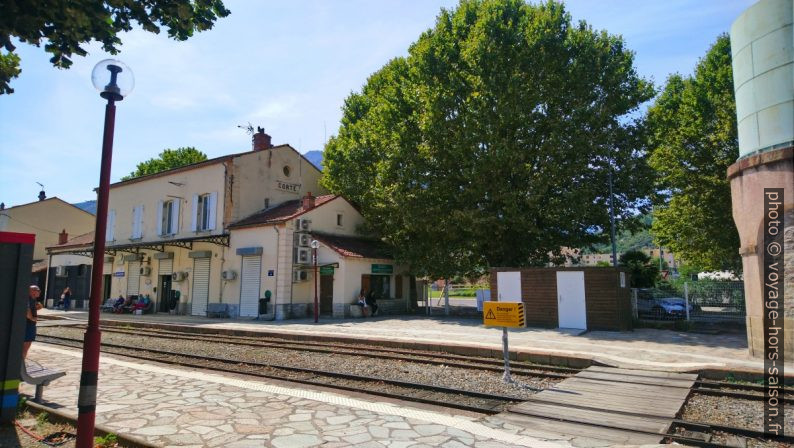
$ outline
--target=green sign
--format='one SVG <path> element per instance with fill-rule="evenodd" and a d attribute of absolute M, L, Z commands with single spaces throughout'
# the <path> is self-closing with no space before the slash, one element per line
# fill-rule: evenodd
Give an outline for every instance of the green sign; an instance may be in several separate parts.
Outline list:
<path fill-rule="evenodd" d="M 319 273 L 322 275 L 333 275 L 334 273 L 334 266 L 322 266 L 320 267 L 319 268 Z"/>
<path fill-rule="evenodd" d="M 376 274 L 392 274 L 393 272 L 393 267 L 392 265 L 382 264 L 372 264 L 371 267 L 371 273 Z"/>

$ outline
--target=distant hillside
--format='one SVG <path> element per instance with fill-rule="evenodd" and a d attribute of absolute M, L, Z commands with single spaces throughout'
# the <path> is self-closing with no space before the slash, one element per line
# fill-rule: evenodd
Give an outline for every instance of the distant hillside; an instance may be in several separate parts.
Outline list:
<path fill-rule="evenodd" d="M 96 200 L 91 200 L 87 201 L 71 204 L 85 211 L 95 215 L 96 213 L 97 203 L 96 205 Z"/>
<path fill-rule="evenodd" d="M 320 150 L 313 150 L 307 152 L 303 154 L 311 163 L 321 170 L 323 169 L 322 165 L 323 159 L 323 152 Z"/>

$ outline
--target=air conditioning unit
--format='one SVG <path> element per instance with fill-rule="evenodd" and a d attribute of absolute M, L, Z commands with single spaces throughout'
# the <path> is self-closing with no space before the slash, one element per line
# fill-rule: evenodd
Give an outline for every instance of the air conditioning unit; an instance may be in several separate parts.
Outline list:
<path fill-rule="evenodd" d="M 301 232 L 309 231 L 310 230 L 311 220 L 310 220 L 302 218 L 296 220 L 296 231 Z"/>
<path fill-rule="evenodd" d="M 177 271 L 172 274 L 172 280 L 178 282 L 183 281 L 187 278 L 188 274 L 187 272 L 181 271 Z"/>
<path fill-rule="evenodd" d="M 293 270 L 293 282 L 295 283 L 302 282 L 308 280 L 308 272 L 306 271 L 295 270 L 294 272 Z"/>
<path fill-rule="evenodd" d="M 232 270 L 227 270 L 222 272 L 222 279 L 225 280 L 235 280 L 237 276 L 236 272 Z"/>
<path fill-rule="evenodd" d="M 310 247 L 312 239 L 310 234 L 306 233 L 298 233 L 300 234 L 296 234 L 296 245 L 299 247 Z"/>
<path fill-rule="evenodd" d="M 141 266 L 139 272 L 141 276 L 149 276 L 151 273 L 151 267 L 147 266 L 143 266 L 142 268 Z"/>
<path fill-rule="evenodd" d="M 307 248 L 298 248 L 295 252 L 294 264 L 311 264 L 311 250 Z"/>
<path fill-rule="evenodd" d="M 63 276 L 67 276 L 67 271 L 66 266 L 57 266 L 55 275 L 63 277 Z"/>

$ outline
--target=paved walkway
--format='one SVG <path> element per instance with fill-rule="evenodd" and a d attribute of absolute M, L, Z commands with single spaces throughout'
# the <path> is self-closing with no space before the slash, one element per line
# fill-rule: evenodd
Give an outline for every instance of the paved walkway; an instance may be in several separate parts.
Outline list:
<path fill-rule="evenodd" d="M 710 368 L 721 368 L 763 371 L 763 361 L 749 357 L 744 333 L 704 334 L 666 330 L 642 329 L 626 332 L 593 331 L 577 335 L 553 329 L 526 328 L 509 330 L 510 349 L 536 353 L 589 358 L 611 366 L 627 368 L 671 370 L 679 371 Z M 160 314 L 140 316 L 103 314 L 102 319 L 177 323 L 208 328 L 229 328 L 253 331 L 274 331 L 298 334 L 357 337 L 362 339 L 379 340 L 415 341 L 452 345 L 473 346 L 501 350 L 501 329 L 484 327 L 479 320 L 472 319 L 410 316 L 396 317 L 379 317 L 372 319 L 322 319 L 318 325 L 307 319 L 280 321 L 268 321 L 213 319 L 191 316 L 176 316 Z M 44 310 L 39 312 L 85 320 L 86 313 Z"/>
<path fill-rule="evenodd" d="M 479 417 L 474 414 L 452 414 L 450 410 L 391 401 L 370 396 L 353 397 L 279 382 L 267 382 L 185 368 L 179 369 L 154 363 L 124 361 L 121 357 L 102 355 L 101 361 L 96 424 L 104 425 L 121 434 L 128 434 L 162 446 L 198 447 L 348 447 L 462 447 L 493 448 L 517 446 L 551 447 L 584 446 L 586 441 L 536 430 L 521 429 L 496 417 Z M 81 356 L 81 351 L 34 343 L 29 358 L 44 365 L 65 370 L 69 373 L 46 388 L 44 394 L 48 406 L 59 407 L 75 416 Z M 22 393 L 33 394 L 33 386 L 21 385 Z"/>

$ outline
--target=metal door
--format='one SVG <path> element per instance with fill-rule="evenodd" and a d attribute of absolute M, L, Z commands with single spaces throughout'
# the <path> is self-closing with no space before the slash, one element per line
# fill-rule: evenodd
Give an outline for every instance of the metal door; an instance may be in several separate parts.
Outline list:
<path fill-rule="evenodd" d="M 261 268 L 261 255 L 254 256 L 243 256 L 242 261 L 240 293 L 240 300 L 239 315 L 242 316 L 254 317 L 258 316 L 258 302 L 260 290 Z"/>
<path fill-rule="evenodd" d="M 334 278 L 333 275 L 320 275 L 320 290 L 319 294 L 320 308 L 320 313 L 324 315 L 333 315 L 333 282 Z"/>
<path fill-rule="evenodd" d="M 522 302 L 521 287 L 521 272 L 497 272 L 497 279 L 498 301 L 503 302 Z"/>
<path fill-rule="evenodd" d="M 173 270 L 173 259 L 160 259 L 158 265 L 158 273 L 159 285 L 157 293 L 157 299 L 158 301 L 156 309 L 160 312 L 169 312 L 169 306 L 168 301 L 172 289 L 171 286 Z"/>
<path fill-rule="evenodd" d="M 584 275 L 584 271 L 557 271 L 558 318 L 559 327 L 586 330 L 587 326 Z"/>
<path fill-rule="evenodd" d="M 139 295 L 140 271 L 141 263 L 138 261 L 133 261 L 128 263 L 127 284 L 127 290 L 126 292 L 127 296 L 135 295 Z"/>
<path fill-rule="evenodd" d="M 209 288 L 210 262 L 211 258 L 194 258 L 193 278 L 191 300 L 191 314 L 205 316 L 206 312 L 208 300 Z"/>

